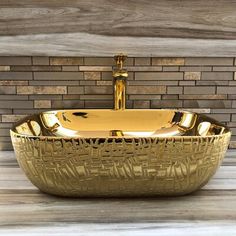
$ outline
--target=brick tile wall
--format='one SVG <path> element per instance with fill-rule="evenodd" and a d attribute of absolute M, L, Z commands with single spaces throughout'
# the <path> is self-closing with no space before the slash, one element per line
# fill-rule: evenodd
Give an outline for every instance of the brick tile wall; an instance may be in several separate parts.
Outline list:
<path fill-rule="evenodd" d="M 113 108 L 112 67 L 114 65 L 113 58 L 51 57 L 0 57 L 0 150 L 12 150 L 9 134 L 9 129 L 12 124 L 26 115 L 51 109 L 76 108 Z M 212 117 L 217 119 L 228 125 L 233 130 L 233 136 L 230 145 L 231 148 L 236 148 L 236 67 L 235 58 L 128 58 L 126 66 L 129 71 L 129 75 L 127 91 L 127 108 L 174 108 L 187 109 L 207 114 Z"/>

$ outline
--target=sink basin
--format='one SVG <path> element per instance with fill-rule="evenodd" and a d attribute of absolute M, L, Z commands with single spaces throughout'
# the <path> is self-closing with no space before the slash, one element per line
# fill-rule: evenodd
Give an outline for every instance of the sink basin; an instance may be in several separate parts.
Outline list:
<path fill-rule="evenodd" d="M 203 115 L 185 111 L 157 109 L 141 110 L 104 110 L 66 110 L 50 111 L 27 117 L 15 124 L 11 131 L 11 136 L 16 156 L 20 166 L 32 183 L 42 191 L 47 193 L 64 196 L 90 196 L 173 196 L 191 193 L 205 185 L 216 171 L 223 159 L 229 143 L 231 133 L 228 128 L 215 120 Z"/>

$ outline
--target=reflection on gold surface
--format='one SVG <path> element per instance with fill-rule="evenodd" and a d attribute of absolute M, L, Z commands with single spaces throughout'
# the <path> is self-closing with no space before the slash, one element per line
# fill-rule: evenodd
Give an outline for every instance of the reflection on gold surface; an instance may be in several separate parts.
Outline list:
<path fill-rule="evenodd" d="M 211 123 L 206 121 L 205 122 L 201 122 L 198 126 L 197 128 L 198 132 L 199 135 L 202 136 L 206 136 L 208 134 L 211 127 Z"/>
<path fill-rule="evenodd" d="M 180 122 L 179 121 L 179 126 L 183 128 L 189 129 L 193 128 L 196 123 L 197 115 L 193 113 L 182 113 L 181 116 L 182 116 Z"/>
<path fill-rule="evenodd" d="M 91 138 L 96 137 L 106 138 L 107 137 L 161 137 L 184 136 L 202 136 L 217 135 L 228 131 L 228 129 L 207 117 L 188 112 L 169 110 L 121 110 L 117 111 L 111 110 L 104 110 L 73 110 L 51 111 L 42 113 L 36 116 L 32 116 L 30 121 L 29 117 L 23 122 L 15 126 L 13 130 L 19 134 L 25 135 L 38 136 L 77 137 Z"/>
<path fill-rule="evenodd" d="M 41 130 L 40 126 L 36 121 L 32 120 L 27 120 L 27 121 L 23 123 L 15 128 L 17 132 L 23 135 L 38 136 L 41 134 Z"/>

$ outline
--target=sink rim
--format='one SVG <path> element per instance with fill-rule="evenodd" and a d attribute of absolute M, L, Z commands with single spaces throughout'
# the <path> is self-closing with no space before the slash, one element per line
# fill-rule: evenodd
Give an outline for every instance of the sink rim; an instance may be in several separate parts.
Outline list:
<path fill-rule="evenodd" d="M 66 109 L 50 110 L 37 113 L 25 117 L 14 123 L 10 131 L 11 136 L 31 139 L 34 140 L 78 140 L 85 139 L 83 140 L 90 139 L 148 139 L 153 140 L 157 139 L 161 140 L 166 139 L 186 140 L 193 139 L 207 139 L 215 137 L 221 137 L 233 134 L 229 127 L 214 119 L 204 114 L 191 111 L 182 109 L 162 109 L 164 108 L 156 109 L 127 109 L 123 110 L 105 109 L 80 109 L 76 108 L 74 109 Z M 163 111 L 180 112 L 184 114 L 195 114 L 201 117 L 213 122 L 221 127 L 225 128 L 224 133 L 220 134 L 212 134 L 204 136 L 198 135 L 187 135 L 153 136 L 135 136 L 137 137 L 129 136 L 107 136 L 101 137 L 103 136 L 89 137 L 75 137 L 57 136 L 37 135 L 33 135 L 21 134 L 13 130 L 17 125 L 21 124 L 27 120 L 36 116 L 56 112 L 62 112 L 64 111 L 81 111 L 79 112 L 88 111 L 107 111 L 117 113 L 128 112 L 132 112 Z"/>

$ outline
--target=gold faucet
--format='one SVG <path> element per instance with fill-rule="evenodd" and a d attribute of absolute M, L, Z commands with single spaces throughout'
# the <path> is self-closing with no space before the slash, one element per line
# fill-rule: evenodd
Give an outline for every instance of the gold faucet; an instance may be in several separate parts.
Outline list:
<path fill-rule="evenodd" d="M 125 99 L 126 93 L 126 80 L 128 77 L 128 73 L 126 69 L 123 69 L 123 65 L 125 60 L 127 57 L 127 56 L 123 54 L 119 54 L 119 55 L 114 56 L 115 62 L 116 60 L 116 65 L 117 67 L 113 70 L 114 86 L 114 109 L 117 110 L 123 110 L 125 109 L 126 97 Z"/>

